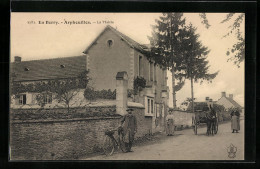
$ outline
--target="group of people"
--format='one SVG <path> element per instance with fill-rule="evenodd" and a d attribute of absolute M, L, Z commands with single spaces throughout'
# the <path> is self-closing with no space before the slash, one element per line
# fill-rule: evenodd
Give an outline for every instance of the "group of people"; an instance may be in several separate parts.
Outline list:
<path fill-rule="evenodd" d="M 127 152 L 131 152 L 132 151 L 131 149 L 134 139 L 134 137 L 137 132 L 137 121 L 136 117 L 132 114 L 133 110 L 133 109 L 130 108 L 126 110 L 128 112 L 123 118 L 120 126 L 122 127 L 124 136 L 125 136 L 125 143 L 127 148 Z M 240 115 L 239 110 L 236 109 L 231 112 L 231 125 L 232 133 L 238 133 L 238 132 L 240 129 Z M 174 121 L 174 117 L 171 111 L 170 111 L 168 115 L 166 117 L 166 132 L 167 136 L 171 136 L 174 134 L 175 126 Z"/>

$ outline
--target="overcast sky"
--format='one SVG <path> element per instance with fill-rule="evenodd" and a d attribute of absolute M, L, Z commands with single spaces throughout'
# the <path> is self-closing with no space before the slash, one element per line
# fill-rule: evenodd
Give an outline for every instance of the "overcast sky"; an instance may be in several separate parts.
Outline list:
<path fill-rule="evenodd" d="M 29 60 L 75 56 L 81 55 L 84 50 L 98 35 L 110 20 L 110 25 L 140 43 L 145 44 L 149 43 L 147 36 L 151 36 L 151 25 L 155 24 L 155 20 L 162 14 L 159 13 L 11 13 L 11 62 L 15 56 L 22 56 L 22 61 Z M 197 33 L 201 34 L 200 39 L 204 45 L 208 47 L 210 51 L 208 58 L 211 72 L 219 71 L 218 76 L 214 79 L 212 83 L 194 84 L 194 97 L 199 101 L 203 101 L 207 96 L 216 101 L 221 97 L 221 92 L 224 91 L 228 94 L 233 94 L 236 101 L 244 107 L 244 61 L 239 69 L 231 62 L 227 62 L 228 57 L 226 55 L 227 49 L 232 47 L 236 39 L 232 36 L 226 38 L 222 38 L 227 31 L 230 24 L 219 24 L 226 17 L 226 13 L 211 13 L 207 15 L 211 27 L 207 29 L 201 23 L 201 19 L 197 13 L 184 13 L 188 23 L 190 22 L 197 27 Z M 187 97 L 191 97 L 190 81 L 186 80 L 186 84 L 181 91 L 177 92 L 177 105 L 180 105 Z M 87 21 L 93 24 L 64 24 L 65 21 Z M 171 90 L 171 75 L 168 71 L 168 85 Z M 56 21 L 60 24 L 46 24 L 46 21 Z M 172 106 L 172 94 L 170 91 L 170 98 L 169 105 Z M 39 21 L 43 21 L 45 24 L 39 24 Z M 102 22 L 99 24 L 96 22 Z M 102 21 L 107 21 L 106 23 Z"/>

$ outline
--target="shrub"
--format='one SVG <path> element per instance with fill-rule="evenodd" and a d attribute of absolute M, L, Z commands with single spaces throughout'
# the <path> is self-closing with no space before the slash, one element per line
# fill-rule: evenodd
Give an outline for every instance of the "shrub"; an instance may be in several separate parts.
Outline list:
<path fill-rule="evenodd" d="M 135 95 L 144 88 L 145 88 L 146 84 L 146 80 L 142 77 L 137 76 L 134 80 L 134 93 Z"/>
<path fill-rule="evenodd" d="M 116 90 L 112 91 L 110 89 L 106 90 L 96 91 L 92 88 L 89 87 L 85 89 L 84 93 L 84 97 L 88 100 L 104 99 L 108 99 L 112 100 L 116 99 Z"/>

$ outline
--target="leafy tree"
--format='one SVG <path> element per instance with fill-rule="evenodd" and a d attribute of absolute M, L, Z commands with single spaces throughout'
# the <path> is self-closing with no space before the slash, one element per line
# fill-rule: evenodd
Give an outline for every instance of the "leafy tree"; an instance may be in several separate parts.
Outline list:
<path fill-rule="evenodd" d="M 231 36 L 229 35 L 235 34 L 237 41 L 235 44 L 233 44 L 232 48 L 227 50 L 226 55 L 231 57 L 226 61 L 233 61 L 235 65 L 237 65 L 239 68 L 240 63 L 244 61 L 245 57 L 245 39 L 241 29 L 243 27 L 242 22 L 244 21 L 245 15 L 244 13 L 240 14 L 232 13 L 228 13 L 225 18 L 221 21 L 222 25 L 224 23 L 230 23 L 232 24 L 228 27 L 228 31 L 223 37 Z M 205 13 L 201 13 L 200 16 L 202 20 L 202 22 L 205 26 L 208 29 L 210 26 L 207 17 Z"/>
<path fill-rule="evenodd" d="M 156 24 L 152 26 L 153 30 L 152 35 L 151 37 L 148 37 L 150 41 L 151 46 L 151 50 L 149 58 L 154 61 L 162 67 L 171 70 L 172 76 L 173 103 L 173 107 L 176 108 L 176 92 L 182 88 L 184 84 L 182 77 L 177 75 L 176 72 L 176 67 L 180 66 L 181 62 L 182 64 L 181 57 L 179 54 L 182 44 L 180 38 L 185 31 L 184 27 L 185 23 L 185 20 L 182 13 L 163 13 L 163 16 L 162 16 L 155 20 Z M 176 86 L 175 82 L 176 78 L 178 80 Z"/>
<path fill-rule="evenodd" d="M 192 98 L 185 98 L 187 99 L 180 104 L 183 105 L 187 106 L 192 102 Z M 196 98 L 193 98 L 193 100 L 196 100 Z"/>
<path fill-rule="evenodd" d="M 194 97 L 193 86 L 193 82 L 198 82 L 199 80 L 201 84 L 204 80 L 211 82 L 212 82 L 212 78 L 213 79 L 217 76 L 218 72 L 212 73 L 212 74 L 207 71 L 209 71 L 209 67 L 207 59 L 207 56 L 209 52 L 208 48 L 202 45 L 202 44 L 198 39 L 200 34 L 196 34 L 196 29 L 191 23 L 187 28 L 185 33 L 187 34 L 182 38 L 183 45 L 183 49 L 179 51 L 181 51 L 182 59 L 182 63 L 180 67 L 178 67 L 179 71 L 180 71 L 179 76 L 181 76 L 186 79 L 190 79 L 191 83 L 191 96 L 192 108 L 192 112 L 194 112 Z"/>

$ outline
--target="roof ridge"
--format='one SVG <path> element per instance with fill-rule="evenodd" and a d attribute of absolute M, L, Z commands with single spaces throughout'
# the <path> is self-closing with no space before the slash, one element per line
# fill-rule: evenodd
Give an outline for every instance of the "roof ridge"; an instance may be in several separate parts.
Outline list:
<path fill-rule="evenodd" d="M 126 37 L 135 42 L 139 45 L 143 45 L 142 44 L 136 41 L 132 38 L 128 36 L 121 32 L 109 25 L 107 27 L 111 28 L 112 29 L 118 33 Z"/>
<path fill-rule="evenodd" d="M 237 104 L 236 107 L 237 105 L 241 107 L 243 107 L 233 99 L 225 96 L 232 104 L 234 103 Z M 233 102 L 233 103 L 232 103 L 232 102 Z"/>
<path fill-rule="evenodd" d="M 84 57 L 84 55 L 80 55 L 82 56 L 73 56 L 63 57 L 51 58 L 43 59 L 39 59 L 31 60 L 21 61 L 22 63 L 26 62 L 37 61 L 41 61 L 52 60 L 59 59 L 72 58 L 80 57 Z M 16 62 L 12 62 L 10 63 L 14 63 Z"/>

